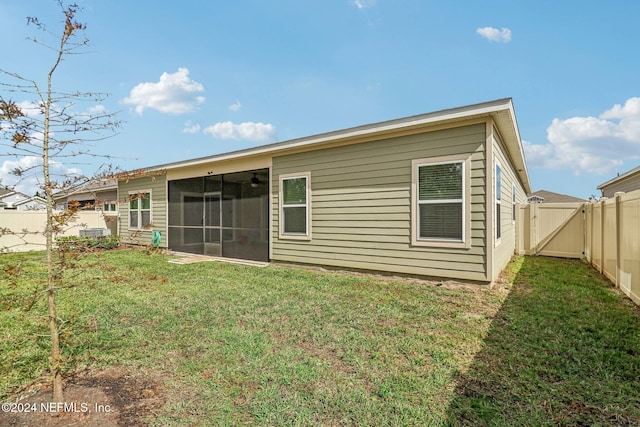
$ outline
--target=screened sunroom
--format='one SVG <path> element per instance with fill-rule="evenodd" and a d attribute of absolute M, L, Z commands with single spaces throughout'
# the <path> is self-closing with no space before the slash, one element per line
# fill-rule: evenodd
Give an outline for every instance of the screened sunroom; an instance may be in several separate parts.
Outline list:
<path fill-rule="evenodd" d="M 215 256 L 262 261 L 269 261 L 269 169 L 259 169 L 248 171 L 175 180 L 168 181 L 168 244 L 171 249 L 178 251 Z"/>

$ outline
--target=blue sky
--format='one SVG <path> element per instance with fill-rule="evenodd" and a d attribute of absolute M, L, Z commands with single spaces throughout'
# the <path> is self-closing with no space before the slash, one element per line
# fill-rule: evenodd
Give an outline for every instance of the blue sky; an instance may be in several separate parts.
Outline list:
<path fill-rule="evenodd" d="M 61 66 L 54 82 L 58 90 L 107 92 L 111 96 L 100 106 L 126 122 L 117 136 L 90 148 L 95 152 L 121 156 L 113 162 L 125 170 L 193 158 L 350 127 L 508 97 L 513 98 L 533 190 L 543 189 L 585 198 L 597 193 L 597 185 L 640 164 L 640 57 L 636 54 L 640 43 L 640 2 L 632 1 L 449 1 L 403 0 L 252 1 L 208 2 L 185 0 L 180 2 L 80 0 L 79 20 L 87 24 L 86 36 L 92 41 L 87 54 L 68 58 Z M 27 26 L 26 16 L 37 16 L 52 31 L 59 31 L 62 16 L 55 0 L 0 1 L 0 22 L 4 37 L 1 68 L 42 82 L 51 63 L 51 53 L 24 39 L 29 35 L 40 35 L 33 26 Z M 34 160 L 0 157 L 0 179 L 11 184 L 8 169 Z M 78 165 L 58 165 L 91 175 L 102 161 L 88 158 Z M 21 188 L 28 192 L 29 180 Z"/>

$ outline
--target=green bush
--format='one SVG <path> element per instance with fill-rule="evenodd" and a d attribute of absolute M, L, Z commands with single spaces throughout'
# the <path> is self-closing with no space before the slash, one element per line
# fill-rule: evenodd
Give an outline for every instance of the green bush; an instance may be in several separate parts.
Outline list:
<path fill-rule="evenodd" d="M 120 244 L 120 236 L 116 235 L 109 235 L 105 236 L 94 237 L 88 236 L 70 236 L 60 237 L 56 239 L 58 249 L 66 252 L 75 250 L 84 251 L 95 249 L 112 249 L 117 248 Z"/>

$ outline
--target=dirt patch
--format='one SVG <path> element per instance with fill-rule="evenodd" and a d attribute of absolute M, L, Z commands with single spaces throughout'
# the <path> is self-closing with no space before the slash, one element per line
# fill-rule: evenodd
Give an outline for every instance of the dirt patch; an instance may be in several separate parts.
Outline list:
<path fill-rule="evenodd" d="M 148 376 L 133 375 L 120 368 L 112 368 L 104 371 L 83 373 L 70 378 L 66 381 L 64 391 L 64 402 L 60 404 L 51 403 L 52 392 L 50 386 L 39 386 L 11 400 L 8 407 L 4 404 L 0 416 L 0 426 L 57 427 L 85 426 L 98 427 L 134 426 L 146 426 L 148 417 L 164 404 L 164 391 L 161 386 L 161 382 Z"/>

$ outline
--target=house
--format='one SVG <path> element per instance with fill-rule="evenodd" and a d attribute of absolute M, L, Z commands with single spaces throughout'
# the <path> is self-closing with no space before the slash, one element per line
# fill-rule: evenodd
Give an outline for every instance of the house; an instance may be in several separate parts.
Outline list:
<path fill-rule="evenodd" d="M 5 188 L 0 188 L 0 210 L 35 210 L 46 209 L 46 201 L 42 198 L 38 196 L 29 196 L 23 193 Z"/>
<path fill-rule="evenodd" d="M 117 233 L 117 199 L 118 183 L 116 179 L 111 178 L 109 179 L 93 179 L 88 182 L 70 189 L 59 192 L 54 195 L 55 207 L 60 210 L 68 208 L 71 202 L 78 203 L 81 210 L 95 210 L 103 212 L 107 226 L 113 235 Z"/>
<path fill-rule="evenodd" d="M 160 232 L 163 246 L 177 251 L 253 260 L 312 265 L 460 279 L 488 283 L 496 279 L 515 251 L 516 208 L 531 190 L 521 141 L 511 98 L 377 123 L 211 156 L 145 168 L 142 172 L 120 177 L 118 184 L 119 202 L 118 234 L 139 244 L 149 244 L 154 231 Z"/>
<path fill-rule="evenodd" d="M 616 192 L 629 192 L 640 189 L 640 166 L 639 166 L 622 174 L 620 174 L 616 177 L 601 184 L 596 188 L 602 191 L 601 192 L 602 197 L 608 197 L 610 198 L 614 196 Z"/>
<path fill-rule="evenodd" d="M 587 201 L 587 200 L 563 194 L 556 193 L 544 190 L 539 190 L 530 194 L 527 199 L 528 203 L 582 203 Z"/>

